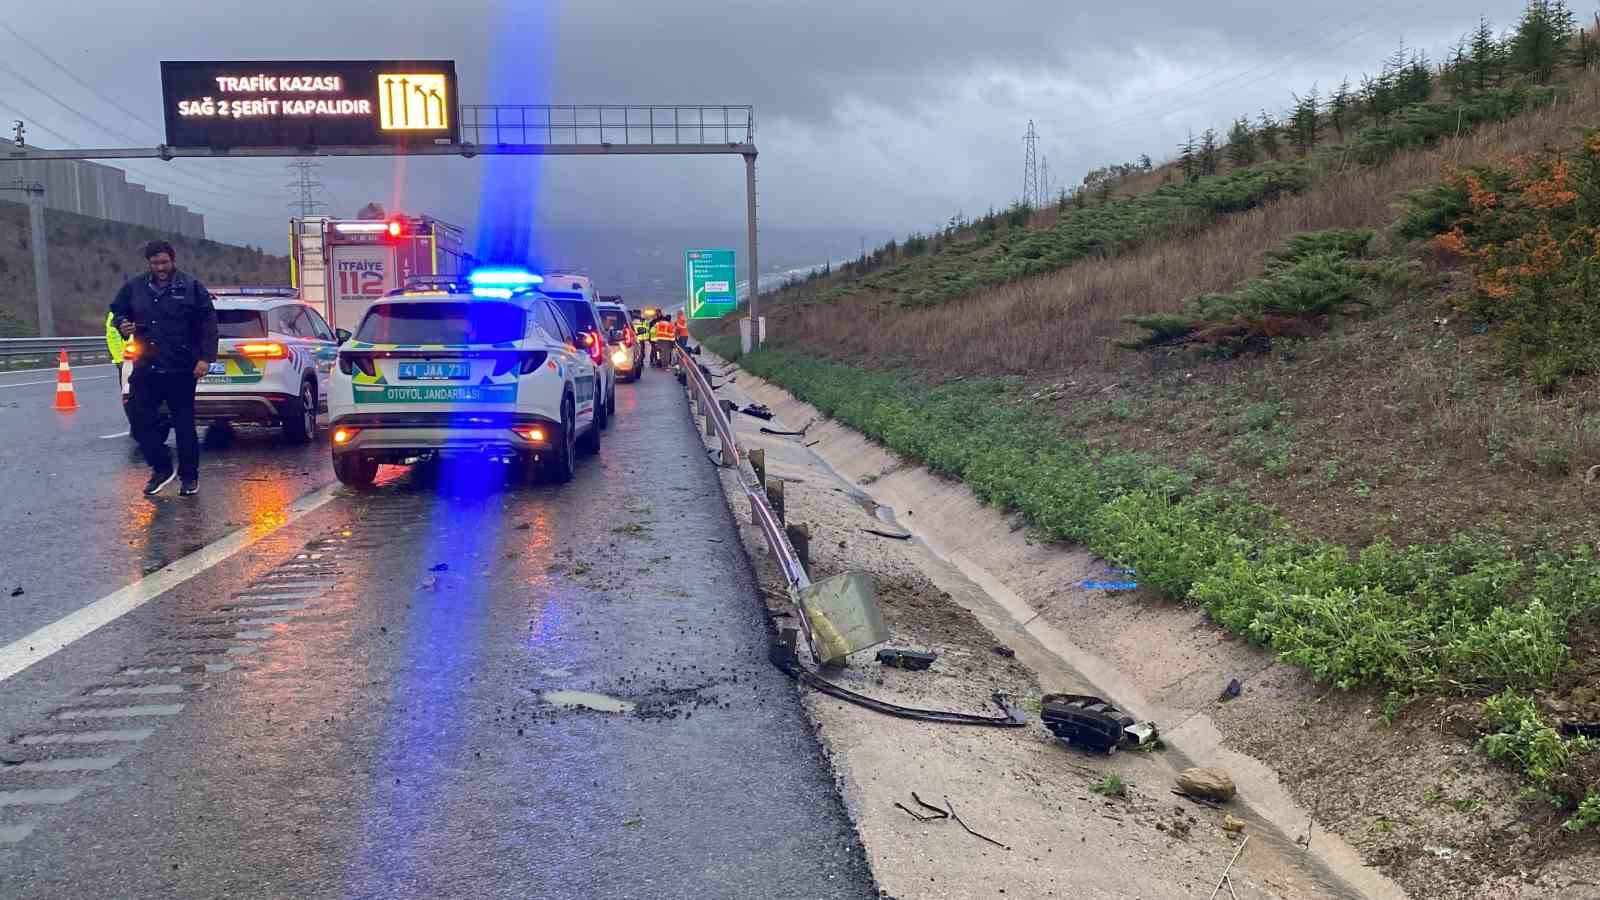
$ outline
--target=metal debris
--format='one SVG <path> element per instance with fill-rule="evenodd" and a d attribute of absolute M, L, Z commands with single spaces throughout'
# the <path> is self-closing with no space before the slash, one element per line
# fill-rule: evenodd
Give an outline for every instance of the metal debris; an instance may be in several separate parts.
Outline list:
<path fill-rule="evenodd" d="M 927 670 L 937 658 L 937 653 L 898 649 L 887 648 L 877 651 L 876 660 L 881 664 L 916 671 Z"/>

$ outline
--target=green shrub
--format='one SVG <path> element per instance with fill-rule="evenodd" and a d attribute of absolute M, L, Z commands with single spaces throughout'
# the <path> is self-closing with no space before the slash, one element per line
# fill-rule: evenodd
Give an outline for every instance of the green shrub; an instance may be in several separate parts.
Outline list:
<path fill-rule="evenodd" d="M 1491 732 L 1478 741 L 1477 748 L 1493 759 L 1511 763 L 1539 785 L 1548 786 L 1570 763 L 1579 748 L 1564 740 L 1558 733 L 1543 722 L 1533 701 L 1508 690 L 1485 701 L 1483 711 Z"/>
<path fill-rule="evenodd" d="M 1600 828 L 1600 788 L 1591 788 L 1579 805 L 1575 814 L 1564 822 L 1562 827 L 1569 832 L 1577 833 L 1593 828 Z"/>

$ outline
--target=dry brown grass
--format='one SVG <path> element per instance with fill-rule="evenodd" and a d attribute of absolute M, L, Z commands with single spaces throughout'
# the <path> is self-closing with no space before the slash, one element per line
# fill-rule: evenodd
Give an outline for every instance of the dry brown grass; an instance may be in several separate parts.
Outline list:
<path fill-rule="evenodd" d="M 1492 336 L 1473 334 L 1452 314 L 1447 291 L 1465 289 L 1464 276 L 1440 272 L 1449 287 L 1444 295 L 1400 297 L 1387 311 L 1336 325 L 1329 333 L 1266 356 L 1216 361 L 1115 350 L 1110 339 L 1129 333 L 1123 315 L 1175 309 L 1185 296 L 1227 289 L 1260 271 L 1264 253 L 1295 232 L 1336 227 L 1384 227 L 1392 221 L 1397 196 L 1438 179 L 1445 169 L 1572 142 L 1577 129 L 1600 124 L 1600 76 L 1575 84 L 1571 101 L 1482 131 L 1433 151 L 1405 154 L 1386 167 L 1338 173 L 1304 194 L 1226 220 L 1195 235 L 1158 241 L 1120 257 L 1093 261 L 936 308 L 906 309 L 867 295 L 840 303 L 767 307 L 778 335 L 829 355 L 870 366 L 899 365 L 936 381 L 955 376 L 1020 375 L 1019 393 L 1084 440 L 1111 448 L 1141 450 L 1217 485 L 1240 484 L 1309 533 L 1358 548 L 1376 541 L 1438 541 L 1465 529 L 1489 529 L 1514 540 L 1593 545 L 1600 540 L 1600 483 L 1584 484 L 1584 471 L 1600 463 L 1600 379 L 1576 381 L 1554 396 L 1505 378 L 1493 369 Z M 1265 429 L 1245 424 L 1268 408 L 1282 410 Z"/>
<path fill-rule="evenodd" d="M 1127 365 L 1120 352 L 1108 349 L 1110 339 L 1128 330 L 1121 320 L 1127 315 L 1177 309 L 1184 297 L 1228 289 L 1262 270 L 1264 252 L 1296 232 L 1330 228 L 1383 227 L 1392 222 L 1396 197 L 1440 178 L 1447 165 L 1468 164 L 1570 141 L 1573 128 L 1600 118 L 1600 77 L 1590 76 L 1574 85 L 1570 100 L 1476 132 L 1434 150 L 1406 153 L 1380 168 L 1353 168 L 1326 178 L 1312 190 L 1227 219 L 1201 233 L 1158 241 L 1122 256 L 1091 261 L 932 308 L 910 309 L 882 305 L 865 296 L 827 304 L 768 307 L 784 339 L 839 355 L 875 357 L 884 351 L 886 333 L 913 339 L 892 341 L 896 353 L 912 364 L 952 374 L 1039 374 L 1077 370 L 1089 362 L 1108 369 Z"/>

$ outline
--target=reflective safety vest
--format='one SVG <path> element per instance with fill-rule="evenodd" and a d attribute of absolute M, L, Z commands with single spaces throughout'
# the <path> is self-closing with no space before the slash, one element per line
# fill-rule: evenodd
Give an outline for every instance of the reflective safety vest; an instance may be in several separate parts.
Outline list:
<path fill-rule="evenodd" d="M 108 349 L 113 363 L 118 364 L 123 363 L 123 355 L 127 342 L 115 324 L 115 314 L 108 312 L 106 323 L 106 338 Z"/>
<path fill-rule="evenodd" d="M 675 336 L 682 337 L 687 337 L 688 331 L 687 318 L 680 312 L 675 322 Z"/>
<path fill-rule="evenodd" d="M 652 340 L 659 341 L 670 341 L 674 339 L 674 326 L 670 320 L 662 320 L 657 322 L 653 325 L 651 330 Z"/>
<path fill-rule="evenodd" d="M 650 336 L 650 326 L 642 320 L 634 320 L 633 327 L 637 339 L 644 340 L 649 340 Z"/>

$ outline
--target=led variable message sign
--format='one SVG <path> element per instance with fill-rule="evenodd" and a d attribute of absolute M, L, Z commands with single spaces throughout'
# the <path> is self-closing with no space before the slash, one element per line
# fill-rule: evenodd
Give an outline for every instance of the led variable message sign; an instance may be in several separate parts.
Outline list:
<path fill-rule="evenodd" d="M 372 146 L 403 144 L 454 144 L 459 142 L 455 70 L 453 61 L 165 61 L 161 62 L 167 146 L 189 148 Z"/>

